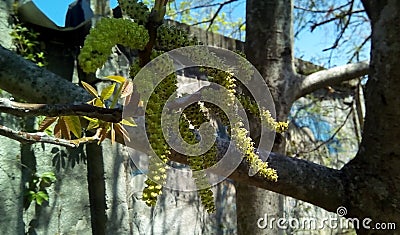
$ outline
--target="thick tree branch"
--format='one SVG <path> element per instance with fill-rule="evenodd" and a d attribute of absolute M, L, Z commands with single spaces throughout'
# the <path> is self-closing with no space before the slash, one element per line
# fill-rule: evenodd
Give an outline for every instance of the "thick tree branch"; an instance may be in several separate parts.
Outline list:
<path fill-rule="evenodd" d="M 72 115 L 81 116 L 85 116 L 102 120 L 108 122 L 112 122 L 117 123 L 122 120 L 122 108 L 110 109 L 98 107 L 83 103 L 84 104 L 57 104 L 53 105 L 41 104 L 31 104 L 15 102 L 8 99 L 0 98 L 0 112 L 7 113 L 18 116 L 22 117 L 27 116 L 48 116 L 52 117 L 61 116 L 68 116 Z"/>
<path fill-rule="evenodd" d="M 39 67 L 0 45 L 0 88 L 12 94 L 16 97 L 21 98 L 29 102 L 51 104 L 62 103 L 85 102 L 91 99 L 91 96 L 82 88 L 77 86 L 55 74 L 45 69 Z"/>
<path fill-rule="evenodd" d="M 271 154 L 268 159 L 269 166 L 278 171 L 278 182 L 273 182 L 269 181 L 258 175 L 251 177 L 248 174 L 248 166 L 244 161 L 230 177 L 236 181 L 272 191 L 311 203 L 332 212 L 336 210 L 338 206 L 343 205 L 345 198 L 345 187 L 341 171 L 333 169 L 317 164 L 301 159 L 275 154 Z"/>
<path fill-rule="evenodd" d="M 329 85 L 333 85 L 341 82 L 349 80 L 368 74 L 369 67 L 369 63 L 365 61 L 357 63 L 344 65 L 336 67 L 329 69 L 316 72 L 307 76 L 303 79 L 296 80 L 294 85 L 291 89 L 293 96 L 293 101 L 301 97 L 314 91 L 325 87 Z"/>
<path fill-rule="evenodd" d="M 270 167 L 277 170 L 278 174 L 278 181 L 274 182 L 267 180 L 261 176 L 257 175 L 253 176 L 249 176 L 249 165 L 244 160 L 238 168 L 228 177 L 238 182 L 246 184 L 272 191 L 311 203 L 332 212 L 336 211 L 337 207 L 344 204 L 345 194 L 345 187 L 341 171 L 330 168 L 301 159 L 282 155 L 271 152 L 269 156 L 261 156 L 261 158 L 266 158 Z M 187 160 L 186 156 L 176 153 L 171 156 L 171 160 L 182 163 L 187 164 Z M 221 159 L 222 155 L 217 158 Z"/>

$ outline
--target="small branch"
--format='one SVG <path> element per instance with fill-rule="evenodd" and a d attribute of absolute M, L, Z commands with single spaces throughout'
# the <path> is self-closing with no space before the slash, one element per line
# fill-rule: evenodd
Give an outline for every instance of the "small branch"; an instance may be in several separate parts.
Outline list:
<path fill-rule="evenodd" d="M 306 150 L 300 151 L 296 153 L 296 156 L 298 156 L 302 154 L 307 154 L 315 151 L 332 141 L 343 127 L 344 127 L 348 120 L 350 116 L 353 112 L 353 108 L 352 110 L 351 108 L 347 115 L 344 121 L 343 122 L 337 129 L 327 140 L 322 142 L 312 149 L 310 150 Z"/>
<path fill-rule="evenodd" d="M 363 42 L 358 46 L 356 52 L 354 52 L 352 56 L 349 60 L 349 64 L 357 55 L 358 57 L 359 52 L 366 44 L 371 38 L 371 35 L 369 35 L 369 36 L 365 38 Z"/>
<path fill-rule="evenodd" d="M 218 8 L 216 12 L 214 13 L 213 17 L 207 20 L 206 20 L 192 24 L 192 26 L 200 25 L 201 24 L 206 23 L 210 23 L 207 29 L 206 30 L 206 31 L 210 31 L 209 30 L 214 22 L 219 13 L 225 5 L 229 4 L 238 0 L 229 0 L 227 1 L 226 1 L 222 3 L 220 3 Z"/>
<path fill-rule="evenodd" d="M 213 4 L 208 4 L 196 6 L 188 8 L 178 11 L 171 15 L 172 16 L 173 16 L 184 13 L 184 12 L 188 11 L 202 8 L 206 8 L 210 7 L 219 6 L 225 3 L 211 3 Z M 233 0 L 230 2 L 234 2 L 239 0 Z"/>
<path fill-rule="evenodd" d="M 335 84 L 362 76 L 368 74 L 369 66 L 369 62 L 365 61 L 362 62 L 340 66 L 329 69 L 316 72 L 307 76 L 303 79 L 298 78 L 295 82 L 294 86 L 291 87 L 290 92 L 293 96 L 293 101 L 299 98 L 316 90 L 326 87 L 326 86 Z"/>
<path fill-rule="evenodd" d="M 327 10 L 313 10 L 298 6 L 297 7 L 295 4 L 294 9 L 299 10 L 300 10 L 313 13 L 329 13 L 334 11 L 339 10 L 351 4 L 351 2 L 348 2 L 343 5 L 339 6 L 335 8 L 331 8 Z"/>
<path fill-rule="evenodd" d="M 98 107 L 83 103 L 84 104 L 57 104 L 53 105 L 41 104 L 31 104 L 14 102 L 4 98 L 0 98 L 0 112 L 7 113 L 18 116 L 22 117 L 27 116 L 48 116 L 52 117 L 61 116 L 69 116 L 73 115 L 80 116 L 85 116 L 102 120 L 108 122 L 112 122 L 117 123 L 122 120 L 122 108 L 110 109 Z"/>
<path fill-rule="evenodd" d="M 22 143 L 25 143 L 32 144 L 40 142 L 53 144 L 66 147 L 70 147 L 74 148 L 79 146 L 78 145 L 67 140 L 57 138 L 49 136 L 45 133 L 44 132 L 30 133 L 18 131 L 13 130 L 7 127 L 0 125 L 0 135 L 13 139 Z"/>

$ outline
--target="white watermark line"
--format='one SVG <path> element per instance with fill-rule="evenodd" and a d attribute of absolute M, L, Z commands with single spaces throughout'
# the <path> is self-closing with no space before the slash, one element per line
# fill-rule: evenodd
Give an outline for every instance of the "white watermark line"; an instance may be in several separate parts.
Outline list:
<path fill-rule="evenodd" d="M 257 219 L 257 227 L 261 229 L 290 229 L 312 230 L 333 229 L 351 229 L 384 230 L 396 230 L 397 226 L 396 222 L 375 222 L 370 218 L 365 218 L 361 219 L 357 218 L 344 218 L 343 216 L 347 215 L 347 208 L 341 206 L 337 208 L 336 215 L 323 218 L 314 218 L 310 217 L 302 218 L 279 218 L 271 216 L 264 214 L 264 217 Z"/>

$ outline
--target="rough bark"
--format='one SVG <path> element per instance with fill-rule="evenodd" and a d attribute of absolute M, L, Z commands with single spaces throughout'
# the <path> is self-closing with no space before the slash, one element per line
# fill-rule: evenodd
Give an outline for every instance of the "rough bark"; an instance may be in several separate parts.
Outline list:
<path fill-rule="evenodd" d="M 245 49 L 246 57 L 257 69 L 264 78 L 270 90 L 272 97 L 274 100 L 277 119 L 283 121 L 287 119 L 291 104 L 287 104 L 291 100 L 286 100 L 285 93 L 287 89 L 287 81 L 293 80 L 295 76 L 293 60 L 292 10 L 293 6 L 290 0 L 279 1 L 271 0 L 266 1 L 248 0 L 246 3 L 246 38 Z M 282 197 L 278 195 L 249 185 L 245 183 L 238 183 L 236 188 L 237 202 L 237 216 L 238 234 L 265 234 L 265 230 L 261 229 L 256 226 L 256 222 L 258 218 L 263 218 L 265 214 L 275 218 L 281 218 L 283 209 Z M 257 124 L 257 120 L 253 117 L 251 120 L 251 136 L 257 144 L 261 133 L 256 132 L 260 129 Z M 285 141 L 278 135 L 274 144 L 273 150 L 279 152 L 284 153 Z M 279 234 L 278 228 L 268 229 L 270 234 Z"/>
<path fill-rule="evenodd" d="M 375 222 L 395 222 L 400 226 L 400 175 L 399 171 L 400 163 L 400 146 L 396 142 L 400 136 L 400 125 L 398 121 L 400 114 L 400 98 L 398 94 L 400 87 L 400 81 L 399 77 L 400 71 L 399 61 L 400 51 L 400 42 L 398 38 L 400 31 L 398 24 L 400 17 L 400 1 L 369 1 L 365 0 L 363 3 L 371 19 L 372 31 L 371 63 L 366 91 L 366 108 L 365 127 L 362 142 L 357 156 L 341 169 L 346 176 L 347 204 L 350 216 L 361 218 L 369 217 Z M 392 231 L 381 231 L 385 234 Z"/>
<path fill-rule="evenodd" d="M 91 96 L 84 89 L 77 86 L 55 74 L 37 66 L 33 63 L 24 59 L 20 56 L 6 49 L 0 45 L 0 88 L 12 94 L 17 98 L 21 98 L 29 102 L 49 104 L 55 104 L 79 102 L 85 102 L 91 99 Z"/>

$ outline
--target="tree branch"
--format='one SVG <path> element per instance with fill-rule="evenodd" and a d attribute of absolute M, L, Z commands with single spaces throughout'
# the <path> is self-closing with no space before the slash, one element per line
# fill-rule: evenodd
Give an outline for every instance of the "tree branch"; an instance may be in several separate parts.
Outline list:
<path fill-rule="evenodd" d="M 77 116 L 85 116 L 102 120 L 108 122 L 112 122 L 117 123 L 122 120 L 122 108 L 111 109 L 103 108 L 90 105 L 85 103 L 81 104 L 57 104 L 53 105 L 41 104 L 31 104 L 15 102 L 4 98 L 0 98 L 0 112 L 7 113 L 18 116 L 22 117 L 27 116 L 47 116 L 51 117 L 76 115 Z"/>
<path fill-rule="evenodd" d="M 303 79 L 297 79 L 291 89 L 291 94 L 293 94 L 293 101 L 308 94 L 316 90 L 326 87 L 326 86 L 335 84 L 362 76 L 368 74 L 369 68 L 369 64 L 366 60 L 358 63 L 345 65 L 336 67 L 329 69 L 316 72 L 307 76 Z"/>
<path fill-rule="evenodd" d="M 40 142 L 44 143 L 48 143 L 62 146 L 66 147 L 70 147 L 74 148 L 78 146 L 78 144 L 76 144 L 64 139 L 61 139 L 49 136 L 45 133 L 44 132 L 30 133 L 18 131 L 13 130 L 7 127 L 0 125 L 0 135 L 16 140 L 22 143 L 25 143 L 32 144 Z"/>
<path fill-rule="evenodd" d="M 268 159 L 270 166 L 278 171 L 279 178 L 277 183 L 268 181 L 263 178 L 258 176 L 248 177 L 248 165 L 243 161 L 239 167 L 230 177 L 236 181 L 245 183 L 294 197 L 306 201 L 310 202 L 331 211 L 335 210 L 342 202 L 344 191 L 341 179 L 341 172 L 337 170 L 332 169 L 300 159 L 273 154 L 271 154 Z M 50 103 L 64 103 L 83 102 L 91 99 L 90 95 L 83 89 L 63 79 L 52 73 L 40 68 L 18 56 L 10 51 L 0 47 L 0 87 L 31 102 Z M 150 147 L 146 135 L 144 121 L 144 117 L 139 117 L 135 119 L 137 127 L 127 127 L 131 139 L 129 142 L 119 139 L 119 143 L 125 143 L 127 146 L 148 154 Z M 43 134 L 39 133 L 32 134 L 13 131 L 7 128 L 3 128 L 3 134 L 11 138 L 31 143 L 42 142 L 59 144 L 59 142 L 64 143 L 63 140 L 55 139 L 46 139 Z M 319 86 L 324 86 L 327 75 L 327 70 L 308 76 L 304 81 L 299 82 L 299 86 L 303 87 L 303 92 L 313 90 L 307 87 L 315 88 L 315 86 L 307 85 L 316 80 Z M 172 154 L 171 160 L 185 163 L 187 160 L 186 156 L 176 154 Z M 319 74 L 323 77 L 316 79 L 316 74 Z M 175 106 L 188 101 L 182 100 Z M 71 146 L 71 141 L 67 141 L 65 144 Z M 69 88 L 68 92 L 64 91 Z"/>
<path fill-rule="evenodd" d="M 0 45 L 0 88 L 12 94 L 16 97 L 21 98 L 29 102 L 38 103 L 44 103 L 48 104 L 82 102 L 88 101 L 92 98 L 88 92 L 81 88 L 53 73 L 36 65 L 13 52 L 5 48 Z"/>
<path fill-rule="evenodd" d="M 272 191 L 311 203 L 332 212 L 336 211 L 337 207 L 344 204 L 345 196 L 345 188 L 342 171 L 330 168 L 308 161 L 302 159 L 271 153 L 268 159 L 268 163 L 270 167 L 277 170 L 278 176 L 278 182 L 269 181 L 258 175 L 251 177 L 247 174 L 249 169 L 247 162 L 242 162 L 240 165 L 230 177 L 236 181 Z"/>

